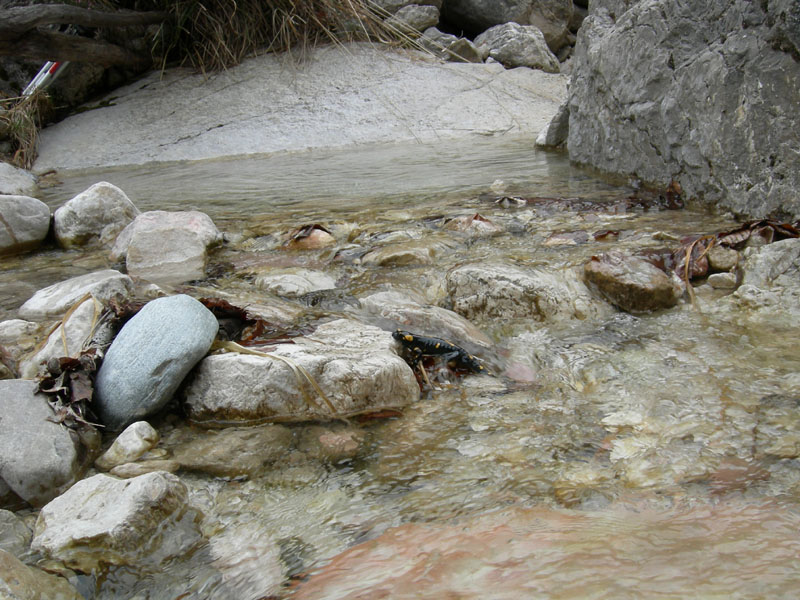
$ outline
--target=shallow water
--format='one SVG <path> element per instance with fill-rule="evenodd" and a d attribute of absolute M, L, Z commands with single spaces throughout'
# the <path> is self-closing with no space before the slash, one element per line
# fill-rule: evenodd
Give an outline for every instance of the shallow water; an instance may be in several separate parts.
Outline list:
<path fill-rule="evenodd" d="M 774 504 L 775 530 L 794 529 L 800 470 L 797 459 L 774 448 L 800 442 L 800 428 L 794 430 L 800 381 L 796 323 L 694 309 L 685 303 L 673 309 L 640 317 L 610 310 L 605 317 L 546 324 L 528 319 L 475 321 L 494 344 L 481 356 L 500 372 L 509 369 L 526 377 L 468 377 L 445 389 L 429 394 L 399 417 L 364 425 L 365 441 L 358 457 L 332 464 L 310 459 L 296 448 L 271 470 L 243 482 L 184 474 L 195 507 L 207 515 L 202 527 L 215 541 L 157 574 L 119 568 L 82 583 L 96 598 L 257 598 L 264 595 L 267 558 L 279 556 L 288 575 L 314 571 L 347 549 L 405 523 L 435 523 L 446 526 L 508 506 L 577 511 L 595 524 L 584 541 L 597 554 L 601 531 L 613 537 L 621 505 L 663 512 L 663 522 L 672 523 L 675 506 Z M 533 150 L 530 140 L 484 140 L 432 146 L 406 145 L 60 175 L 45 198 L 54 208 L 99 179 L 120 186 L 142 210 L 195 208 L 208 213 L 230 241 L 212 257 L 212 277 L 203 289 L 254 294 L 253 277 L 278 265 L 311 266 L 334 275 L 343 291 L 357 297 L 390 288 L 423 294 L 428 302 L 448 306 L 443 281 L 447 269 L 467 261 L 497 261 L 555 269 L 582 265 L 591 255 L 610 249 L 659 248 L 687 234 L 715 232 L 736 227 L 733 219 L 691 207 L 678 211 L 624 207 L 632 188 L 611 186 L 570 165 L 563 156 Z M 107 265 L 104 254 L 50 250 L 2 263 L 0 307 L 4 319 L 37 287 Z M 653 582 L 679 577 L 669 564 L 670 552 L 686 566 L 676 535 L 640 525 L 635 542 L 661 561 L 640 574 L 626 565 L 618 597 L 654 593 Z M 433 265 L 372 266 L 341 258 L 336 251 L 377 247 L 395 240 L 432 242 L 437 253 Z M 770 554 L 736 545 L 737 560 L 753 568 L 792 564 L 778 584 L 763 589 L 782 595 L 797 571 L 796 545 L 781 546 L 766 536 L 758 542 L 772 547 Z M 288 254 L 279 248 L 280 236 L 293 227 L 317 222 L 331 229 L 339 244 L 333 249 Z M 703 543 L 720 558 L 687 575 L 712 598 L 736 589 L 724 551 L 710 535 Z M 478 212 L 505 230 L 498 236 L 473 238 L 440 228 L 445 219 Z M 305 328 L 342 314 L 370 320 L 350 303 L 309 307 L 291 302 L 302 313 L 293 326 Z M 613 562 L 568 560 L 569 581 L 589 580 L 614 568 Z M 501 195 L 584 199 L 582 205 L 548 201 L 523 207 L 498 205 L 492 200 Z M 586 243 L 552 245 L 552 233 L 589 232 Z M 542 570 L 541 589 L 564 583 L 565 572 Z M 163 447 L 190 433 L 173 423 L 165 426 Z M 615 241 L 593 241 L 592 232 L 619 230 Z M 721 292 L 700 291 L 706 307 L 720 301 Z M 751 513 L 736 507 L 731 511 L 746 520 Z M 580 529 L 569 543 L 581 546 Z M 610 597 L 593 588 L 591 597 Z M 298 439 L 304 426 L 291 426 Z"/>

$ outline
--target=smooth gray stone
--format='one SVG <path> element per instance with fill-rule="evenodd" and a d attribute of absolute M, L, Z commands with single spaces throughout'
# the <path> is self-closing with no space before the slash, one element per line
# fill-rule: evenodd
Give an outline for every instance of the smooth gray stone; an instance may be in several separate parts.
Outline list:
<path fill-rule="evenodd" d="M 79 439 L 68 428 L 47 419 L 55 416 L 44 395 L 36 393 L 36 382 L 28 380 L 2 380 L 0 384 L 0 478 L 20 497 L 34 506 L 41 506 L 71 486 L 83 473 Z"/>
<path fill-rule="evenodd" d="M 151 301 L 124 326 L 110 347 L 96 378 L 95 390 L 96 406 L 102 421 L 110 430 L 119 430 L 136 420 L 142 419 L 157 412 L 164 407 L 189 371 L 206 354 L 218 331 L 218 322 L 211 312 L 196 300 L 186 295 L 176 295 Z"/>
<path fill-rule="evenodd" d="M 0 195 L 0 255 L 14 254 L 36 248 L 43 241 L 47 234 L 50 226 L 50 209 L 46 204 L 35 198 L 18 195 Z"/>

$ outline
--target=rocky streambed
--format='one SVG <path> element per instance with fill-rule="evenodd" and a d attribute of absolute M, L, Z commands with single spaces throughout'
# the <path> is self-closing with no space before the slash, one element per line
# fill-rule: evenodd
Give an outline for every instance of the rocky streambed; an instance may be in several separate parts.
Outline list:
<path fill-rule="evenodd" d="M 396 148 L 380 179 L 350 176 L 351 192 L 337 193 L 335 177 L 315 187 L 299 176 L 283 189 L 259 188 L 257 162 L 246 163 L 224 197 L 226 164 L 195 164 L 206 189 L 186 190 L 186 165 L 143 174 L 106 172 L 101 177 L 117 183 L 92 187 L 99 174 L 77 174 L 58 183 L 47 196 L 61 244 L 2 261 L 2 342 L 9 371 L 2 385 L 1 474 L 6 485 L 0 558 L 17 580 L 89 598 L 263 598 L 486 597 L 557 597 L 675 595 L 790 597 L 797 586 L 800 430 L 796 419 L 800 381 L 796 351 L 800 243 L 789 224 L 743 224 L 675 201 L 668 193 L 607 185 L 571 167 L 561 157 L 527 151 L 517 140 L 456 153 L 469 159 L 438 165 L 448 172 L 439 188 L 407 165 L 425 150 Z M 396 328 L 449 341 L 487 367 L 484 375 L 451 368 L 420 343 L 425 376 L 391 334 Z M 692 257 L 693 291 L 656 257 L 680 257 L 680 249 Z M 68 401 L 90 384 L 94 397 L 80 417 L 107 425 L 98 433 L 80 423 Z M 64 361 L 89 348 L 103 348 L 88 361 Z M 34 382 L 46 366 L 50 372 L 41 393 Z"/>

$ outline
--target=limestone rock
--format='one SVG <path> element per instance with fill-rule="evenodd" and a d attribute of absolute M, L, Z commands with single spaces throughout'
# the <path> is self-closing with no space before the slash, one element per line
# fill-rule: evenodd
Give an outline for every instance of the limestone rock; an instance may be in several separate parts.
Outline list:
<path fill-rule="evenodd" d="M 313 49 L 297 69 L 286 69 L 285 58 L 271 53 L 244 60 L 240 65 L 210 76 L 174 69 L 154 72 L 128 86 L 114 91 L 114 103 L 76 115 L 42 130 L 35 171 L 215 158 L 396 142 L 437 142 L 443 139 L 471 139 L 479 135 L 537 135 L 565 96 L 566 78 L 532 70 L 524 76 L 498 76 L 499 65 L 442 63 L 419 52 L 381 47 L 371 42 L 323 46 Z M 279 120 L 275 118 L 275 107 L 281 107 Z M 298 92 L 308 101 L 297 102 Z M 386 99 L 404 99 L 401 104 Z"/>
<path fill-rule="evenodd" d="M 310 269 L 296 268 L 265 273 L 255 277 L 254 282 L 256 287 L 267 290 L 280 296 L 291 297 L 298 297 L 314 291 L 332 289 L 336 287 L 335 279 L 326 273 Z"/>
<path fill-rule="evenodd" d="M 20 169 L 6 162 L 0 161 L 0 195 L 8 195 L 31 196 L 36 192 L 37 185 L 35 176 L 24 169 Z"/>
<path fill-rule="evenodd" d="M 185 404 L 188 416 L 196 423 L 221 424 L 250 424 L 267 421 L 293 421 L 330 420 L 345 416 L 391 408 L 402 408 L 419 398 L 419 387 L 410 368 L 393 350 L 394 345 L 390 332 L 344 320 L 329 322 L 323 332 L 318 331 L 308 339 L 296 338 L 294 344 L 284 344 L 270 352 L 286 360 L 236 353 L 212 355 L 202 360 L 185 392 Z M 329 405 L 299 371 L 300 367 L 312 377 L 329 401 Z"/>
<path fill-rule="evenodd" d="M 527 67 L 551 73 L 558 73 L 560 69 L 558 60 L 548 48 L 541 31 L 533 25 L 523 26 L 513 22 L 495 26 L 476 37 L 474 42 L 479 51 L 486 47 L 489 57 L 503 64 L 506 68 Z"/>
<path fill-rule="evenodd" d="M 488 348 L 492 343 L 485 333 L 469 321 L 457 313 L 437 306 L 420 304 L 405 294 L 395 291 L 385 291 L 376 293 L 361 299 L 361 305 L 368 312 L 396 322 L 399 327 L 410 330 L 415 333 L 449 339 L 459 344 L 466 342 Z"/>
<path fill-rule="evenodd" d="M 676 177 L 686 195 L 728 208 L 738 214 L 761 218 L 777 212 L 800 217 L 800 154 L 791 149 L 800 146 L 800 66 L 797 34 L 800 12 L 792 0 L 758 3 L 741 0 L 713 0 L 697 5 L 675 0 L 592 0 L 590 12 L 578 34 L 570 86 L 568 150 L 571 160 L 614 173 L 630 174 L 665 187 Z"/>
<path fill-rule="evenodd" d="M 0 597 L 10 600 L 84 600 L 83 596 L 67 581 L 63 578 L 26 565 L 6 551 L 0 549 Z"/>
<path fill-rule="evenodd" d="M 59 424 L 47 419 L 55 419 L 54 414 L 44 395 L 36 393 L 36 383 L 28 380 L 2 380 L 0 384 L 0 412 L 2 419 L 0 426 L 0 477 L 20 497 L 34 506 L 41 506 L 69 487 L 82 475 L 84 468 L 84 458 L 77 435 Z"/>
<path fill-rule="evenodd" d="M 731 271 L 735 268 L 739 261 L 739 253 L 736 249 L 715 245 L 710 248 L 707 255 L 709 266 L 712 271 L 723 272 Z"/>
<path fill-rule="evenodd" d="M 767 456 L 788 459 L 794 459 L 800 457 L 800 425 L 797 419 L 798 408 L 800 408 L 800 399 L 779 395 L 772 395 L 759 400 L 757 411 L 758 423 L 755 429 L 754 445 L 757 457 Z"/>
<path fill-rule="evenodd" d="M 175 473 L 181 468 L 181 464 L 177 461 L 170 459 L 154 459 L 152 460 L 143 460 L 132 463 L 126 463 L 116 466 L 110 470 L 110 474 L 120 478 L 127 479 L 158 471 L 163 471 L 171 473 Z"/>
<path fill-rule="evenodd" d="M 104 424 L 112 431 L 121 429 L 130 423 L 159 411 L 169 400 L 188 372 L 207 352 L 218 331 L 218 322 L 211 312 L 195 299 L 185 295 L 176 295 L 151 301 L 126 323 L 108 350 L 95 382 L 95 405 Z"/>
<path fill-rule="evenodd" d="M 106 182 L 100 182 L 74 197 L 54 212 L 54 227 L 56 238 L 63 248 L 72 248 L 82 246 L 94 241 L 109 245 L 113 244 L 117 236 L 140 212 L 120 188 Z"/>
<path fill-rule="evenodd" d="M 610 252 L 593 258 L 584 265 L 584 276 L 587 282 L 596 288 L 605 299 L 624 310 L 630 312 L 645 312 L 668 308 L 676 305 L 682 292 L 667 274 L 644 259 L 615 252 Z"/>
<path fill-rule="evenodd" d="M 44 239 L 49 231 L 50 223 L 50 209 L 46 204 L 35 198 L 19 195 L 0 195 L 0 249 L 0 255 L 13 254 L 36 248 Z"/>
<path fill-rule="evenodd" d="M 81 481 L 42 508 L 36 523 L 32 548 L 50 557 L 59 559 L 72 569 L 87 573 L 106 565 L 135 565 L 140 568 L 149 562 L 156 565 L 169 558 L 180 555 L 199 541 L 199 534 L 187 508 L 187 488 L 173 473 L 156 472 L 131 479 L 120 480 L 102 473 Z"/>
<path fill-rule="evenodd" d="M 400 31 L 408 35 L 418 36 L 425 30 L 438 24 L 439 20 L 439 9 L 433 6 L 424 6 L 416 4 L 412 4 L 401 8 L 391 17 L 385 20 L 385 24 L 389 27 Z"/>
<path fill-rule="evenodd" d="M 417 41 L 421 46 L 441 59 L 453 62 L 462 62 L 479 63 L 484 61 L 489 54 L 485 55 L 477 49 L 473 43 L 469 39 L 445 33 L 434 27 L 429 27 Z"/>
<path fill-rule="evenodd" d="M 131 278 L 113 269 L 107 269 L 71 278 L 54 284 L 38 291 L 19 308 L 19 315 L 26 319 L 41 319 L 49 317 L 60 317 L 86 295 L 91 294 L 96 299 L 104 303 L 117 296 L 125 298 L 131 294 L 134 286 Z"/>
<path fill-rule="evenodd" d="M 103 309 L 102 305 L 91 295 L 75 306 L 75 310 L 52 331 L 42 347 L 36 352 L 20 361 L 19 368 L 20 377 L 27 379 L 32 379 L 37 376 L 43 365 L 52 357 L 77 357 L 83 349 L 84 343 L 90 339 L 94 327 Z"/>
<path fill-rule="evenodd" d="M 567 140 L 569 128 L 569 111 L 568 104 L 564 103 L 559 108 L 555 115 L 548 125 L 542 130 L 536 140 L 536 145 L 540 147 L 558 147 L 563 145 Z"/>
<path fill-rule="evenodd" d="M 138 421 L 130 425 L 116 438 L 112 444 L 94 463 L 97 468 L 104 471 L 108 471 L 119 465 L 134 461 L 158 443 L 160 435 L 150 424 L 144 421 Z"/>
<path fill-rule="evenodd" d="M 29 550 L 32 534 L 30 527 L 20 518 L 12 512 L 7 510 L 0 510 L 0 550 L 7 552 L 19 558 Z"/>
<path fill-rule="evenodd" d="M 543 34 L 552 52 L 557 52 L 567 41 L 568 25 L 572 16 L 573 8 L 571 0 L 505 0 L 501 2 L 494 0 L 449 0 L 444 4 L 443 15 L 447 21 L 468 32 L 480 33 L 494 26 L 513 22 L 522 25 L 535 25 Z"/>
<path fill-rule="evenodd" d="M 580 319 L 607 314 L 609 309 L 594 298 L 573 270 L 559 271 L 524 268 L 502 263 L 474 263 L 452 269 L 446 276 L 447 291 L 452 300 L 455 311 L 471 320 L 478 318 L 497 319 L 531 318 L 540 321 L 553 322 L 574 318 Z"/>
<path fill-rule="evenodd" d="M 288 453 L 293 445 L 293 435 L 291 430 L 282 425 L 266 425 L 257 427 L 224 429 L 198 433 L 196 438 L 173 449 L 173 459 L 184 469 L 203 472 L 216 477 L 226 477 L 231 478 L 243 476 L 254 477 Z"/>
<path fill-rule="evenodd" d="M 112 258 L 125 257 L 128 274 L 159 284 L 184 282 L 205 277 L 205 269 L 208 248 L 221 240 L 221 235 L 208 215 L 197 211 L 168 212 L 164 211 L 149 211 L 140 215 L 120 234 L 112 250 Z"/>
<path fill-rule="evenodd" d="M 745 253 L 745 260 L 743 266 L 744 274 L 741 284 L 761 288 L 768 288 L 779 277 L 791 269 L 800 269 L 800 239 L 786 239 L 753 249 L 748 249 Z"/>
<path fill-rule="evenodd" d="M 371 250 L 362 257 L 362 264 L 368 265 L 385 266 L 424 265 L 433 263 L 436 257 L 447 251 L 450 245 L 441 240 L 433 239 L 422 239 L 390 243 Z"/>

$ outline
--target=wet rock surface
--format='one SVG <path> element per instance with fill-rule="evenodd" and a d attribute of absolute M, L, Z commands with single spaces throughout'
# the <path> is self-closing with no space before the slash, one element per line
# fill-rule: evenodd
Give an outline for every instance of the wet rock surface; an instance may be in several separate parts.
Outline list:
<path fill-rule="evenodd" d="M 607 253 L 591 259 L 584 267 L 584 276 L 587 282 L 596 288 L 609 302 L 629 312 L 643 312 L 669 308 L 676 305 L 683 290 L 664 272 L 643 259 L 618 253 Z"/>
<path fill-rule="evenodd" d="M 166 404 L 189 371 L 207 352 L 220 326 L 212 313 L 196 300 L 186 295 L 177 295 L 151 301 L 125 325 L 109 348 L 96 380 L 96 405 L 104 424 L 112 431 L 121 429 L 133 421 L 155 413 Z"/>
<path fill-rule="evenodd" d="M 160 436 L 158 432 L 145 421 L 138 421 L 130 425 L 116 438 L 112 444 L 95 462 L 95 466 L 100 470 L 109 471 L 115 467 L 123 464 L 136 461 L 142 455 L 158 443 Z"/>
<path fill-rule="evenodd" d="M 618 589 L 621 597 L 635 597 L 624 590 L 629 586 L 682 596 L 725 594 L 729 588 L 728 578 L 740 582 L 736 590 L 745 595 L 759 595 L 767 589 L 771 595 L 786 596 L 797 582 L 796 574 L 770 583 L 746 561 L 726 559 L 706 547 L 710 540 L 734 549 L 759 541 L 769 556 L 770 571 L 776 573 L 791 566 L 798 544 L 791 532 L 797 516 L 774 505 L 754 506 L 736 502 L 715 506 L 681 507 L 666 511 L 637 507 L 617 506 L 605 513 L 545 509 L 506 509 L 451 525 L 434 524 L 409 524 L 390 530 L 378 538 L 345 551 L 298 588 L 295 598 L 366 599 L 389 593 L 394 597 L 440 598 L 456 595 L 462 598 L 484 598 L 489 589 L 493 598 L 510 599 L 533 594 L 578 599 L 599 590 Z M 684 570 L 700 568 L 708 577 L 689 583 L 682 577 L 654 584 L 650 576 L 664 560 Z M 612 537 L 614 550 L 611 557 L 607 549 Z M 773 527 L 777 519 L 783 526 L 777 530 Z M 627 584 L 619 586 L 623 575 Z"/>
<path fill-rule="evenodd" d="M 63 578 L 26 565 L 7 552 L 0 549 L 0 593 L 3 597 L 15 600 L 51 599 L 56 600 L 80 600 L 84 598 L 70 583 Z"/>
<path fill-rule="evenodd" d="M 50 209 L 41 201 L 28 196 L 14 195 L 0 195 L 0 214 L 2 218 L 0 225 L 0 255 L 13 254 L 36 248 L 43 241 L 47 234 L 50 226 Z"/>
<path fill-rule="evenodd" d="M 2 380 L 0 384 L 0 400 L 2 416 L 0 431 L 0 477 L 19 497 L 35 506 L 41 506 L 71 486 L 83 473 L 85 456 L 77 436 L 68 429 L 55 422 L 55 416 L 44 395 L 36 393 L 36 383 L 26 380 Z"/>

